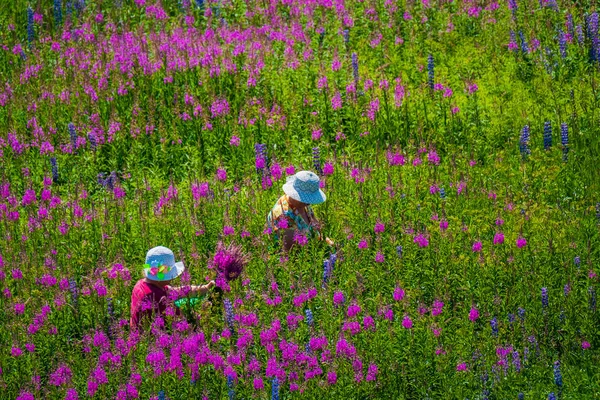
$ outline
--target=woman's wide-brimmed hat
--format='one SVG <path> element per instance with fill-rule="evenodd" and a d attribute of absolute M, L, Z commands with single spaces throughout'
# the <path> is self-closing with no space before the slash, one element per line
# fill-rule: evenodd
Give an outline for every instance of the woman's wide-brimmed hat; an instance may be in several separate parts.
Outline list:
<path fill-rule="evenodd" d="M 147 252 L 144 268 L 144 274 L 146 278 L 155 281 L 169 281 L 178 277 L 184 272 L 185 268 L 183 262 L 175 262 L 174 253 L 169 249 L 163 246 L 159 246 L 151 249 Z"/>
<path fill-rule="evenodd" d="M 326 199 L 325 193 L 321 190 L 319 185 L 320 183 L 319 177 L 314 173 L 310 171 L 301 171 L 290 177 L 288 177 L 286 182 L 283 186 L 283 191 L 292 199 L 308 204 L 318 204 L 323 203 Z"/>

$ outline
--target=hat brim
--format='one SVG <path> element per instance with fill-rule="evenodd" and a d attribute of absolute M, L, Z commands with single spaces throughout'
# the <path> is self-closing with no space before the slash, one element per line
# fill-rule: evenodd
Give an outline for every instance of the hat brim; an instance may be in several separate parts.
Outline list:
<path fill-rule="evenodd" d="M 283 190 L 286 195 L 295 200 L 304 203 L 313 205 L 322 203 L 326 201 L 326 196 L 324 192 L 320 189 L 316 192 L 302 192 L 295 189 L 293 185 L 293 180 L 292 180 L 283 185 Z"/>
<path fill-rule="evenodd" d="M 169 281 L 177 278 L 184 272 L 185 268 L 183 262 L 176 262 L 172 268 L 168 272 L 164 274 L 163 279 L 158 279 L 158 276 L 151 275 L 147 269 L 144 270 L 144 276 L 148 279 L 154 281 L 160 282 Z"/>

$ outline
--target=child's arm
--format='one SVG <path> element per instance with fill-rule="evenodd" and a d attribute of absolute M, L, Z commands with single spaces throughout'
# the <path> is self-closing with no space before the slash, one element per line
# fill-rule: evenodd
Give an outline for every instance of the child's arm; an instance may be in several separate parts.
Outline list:
<path fill-rule="evenodd" d="M 208 283 L 208 284 L 200 286 L 194 285 L 191 286 L 192 288 L 191 292 L 193 296 L 197 296 L 206 294 L 207 292 L 215 286 L 215 281 L 213 280 Z"/>
<path fill-rule="evenodd" d="M 215 282 L 211 280 L 208 284 L 200 286 L 196 285 L 171 287 L 168 289 L 175 292 L 177 298 L 189 296 L 193 297 L 197 297 L 204 294 L 213 287 L 215 286 Z"/>

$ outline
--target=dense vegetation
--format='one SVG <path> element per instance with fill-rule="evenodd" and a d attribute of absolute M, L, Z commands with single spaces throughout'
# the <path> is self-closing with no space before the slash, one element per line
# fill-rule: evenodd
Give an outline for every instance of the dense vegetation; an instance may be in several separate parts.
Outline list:
<path fill-rule="evenodd" d="M 280 1 L 16 0 L 1 6 L 0 15 L 0 398 L 30 399 L 235 398 L 419 399 L 596 398 L 600 395 L 600 315 L 596 305 L 600 252 L 600 106 L 600 41 L 595 1 L 466 1 L 284 0 Z M 209 265 L 219 242 L 241 246 L 251 259 L 243 275 L 213 306 L 186 308 L 185 318 L 173 318 L 172 308 L 142 335 L 129 332 L 130 289 L 141 276 L 146 250 L 157 245 L 169 246 L 188 268 L 180 283 L 201 283 L 216 277 Z M 314 208 L 325 234 L 336 242 L 333 248 L 314 240 L 285 254 L 279 252 L 264 222 L 287 177 L 304 168 L 319 173 L 328 201 Z"/>

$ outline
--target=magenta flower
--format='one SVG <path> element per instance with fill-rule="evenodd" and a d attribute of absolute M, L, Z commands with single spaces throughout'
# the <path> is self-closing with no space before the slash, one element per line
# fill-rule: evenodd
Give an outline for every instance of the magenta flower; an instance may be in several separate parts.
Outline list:
<path fill-rule="evenodd" d="M 333 174 L 334 172 L 334 167 L 331 163 L 327 162 L 326 162 L 323 167 L 323 175 L 328 176 Z"/>
<path fill-rule="evenodd" d="M 11 356 L 14 357 L 18 357 L 22 355 L 22 351 L 19 347 L 13 346 L 11 349 Z"/>
<path fill-rule="evenodd" d="M 367 241 L 364 239 L 363 239 L 359 242 L 358 247 L 360 249 L 366 249 L 368 246 Z"/>
<path fill-rule="evenodd" d="M 230 140 L 230 145 L 233 146 L 238 147 L 240 143 L 240 138 L 238 136 L 234 135 L 233 134 Z"/>
<path fill-rule="evenodd" d="M 288 165 L 290 166 L 286 167 L 285 171 L 287 175 L 294 175 L 295 173 L 295 167 L 292 165 Z"/>
<path fill-rule="evenodd" d="M 412 329 L 413 327 L 413 322 L 409 316 L 407 315 L 403 316 L 402 325 L 405 329 Z"/>
<path fill-rule="evenodd" d="M 423 248 L 427 247 L 429 243 L 427 238 L 422 234 L 418 234 L 414 239 L 414 243 L 416 243 L 419 247 Z"/>
<path fill-rule="evenodd" d="M 379 263 L 383 263 L 385 260 L 384 255 L 379 251 L 378 251 L 375 257 L 375 262 Z"/>
<path fill-rule="evenodd" d="M 335 371 L 329 371 L 327 375 L 327 382 L 329 385 L 333 385 L 336 384 L 337 380 L 337 375 Z"/>
<path fill-rule="evenodd" d="M 304 235 L 298 231 L 297 230 L 294 234 L 293 241 L 301 246 L 303 246 L 307 244 L 308 242 L 308 238 Z"/>
<path fill-rule="evenodd" d="M 350 305 L 349 304 L 347 311 L 347 317 L 351 318 L 359 314 L 362 310 L 360 306 L 358 304 L 354 303 Z"/>
<path fill-rule="evenodd" d="M 366 381 L 375 381 L 378 372 L 378 368 L 376 364 L 373 363 L 369 365 L 367 373 Z"/>
<path fill-rule="evenodd" d="M 16 315 L 21 315 L 24 313 L 25 309 L 25 304 L 17 303 L 15 303 L 14 306 L 14 311 Z"/>
<path fill-rule="evenodd" d="M 433 303 L 432 308 L 432 316 L 436 316 L 442 313 L 444 304 L 442 301 L 436 299 Z"/>
<path fill-rule="evenodd" d="M 342 304 L 345 300 L 343 292 L 339 291 L 336 291 L 333 296 L 333 299 L 334 305 L 338 306 L 338 305 Z"/>
<path fill-rule="evenodd" d="M 591 344 L 587 341 L 583 340 L 581 346 L 583 350 L 585 350 L 589 349 L 591 346 Z"/>
<path fill-rule="evenodd" d="M 459 371 L 465 371 L 467 370 L 467 366 L 466 363 L 462 362 L 464 363 L 460 363 L 456 366 L 456 370 Z"/>
<path fill-rule="evenodd" d="M 405 291 L 401 288 L 398 286 L 396 286 L 393 293 L 393 297 L 395 301 L 402 301 L 405 296 Z"/>
<path fill-rule="evenodd" d="M 494 236 L 493 240 L 493 244 L 496 245 L 505 243 L 504 242 L 504 234 L 501 232 L 497 232 Z"/>
<path fill-rule="evenodd" d="M 521 237 L 520 237 L 516 240 L 516 244 L 518 248 L 522 248 L 526 246 L 527 244 L 527 240 L 525 238 Z"/>
<path fill-rule="evenodd" d="M 370 329 L 374 330 L 375 326 L 374 320 L 370 315 L 366 315 L 363 319 L 363 329 L 366 330 L 370 330 Z"/>
<path fill-rule="evenodd" d="M 227 173 L 225 169 L 219 168 L 218 167 L 216 174 L 216 179 L 220 181 L 226 181 L 227 177 Z"/>
<path fill-rule="evenodd" d="M 446 231 L 449 225 L 447 220 L 444 219 L 440 221 L 439 226 L 441 231 Z"/>
<path fill-rule="evenodd" d="M 469 313 L 469 318 L 471 322 L 475 322 L 479 317 L 479 311 L 474 307 L 472 307 Z"/>
<path fill-rule="evenodd" d="M 473 243 L 472 247 L 472 251 L 475 252 L 481 252 L 482 248 L 482 243 L 481 241 L 477 241 Z"/>
<path fill-rule="evenodd" d="M 377 222 L 374 227 L 374 231 L 376 234 L 383 233 L 385 230 L 385 226 L 383 223 L 379 222 Z"/>
<path fill-rule="evenodd" d="M 384 313 L 384 318 L 389 321 L 393 321 L 394 315 L 393 310 L 391 308 L 387 308 Z"/>

